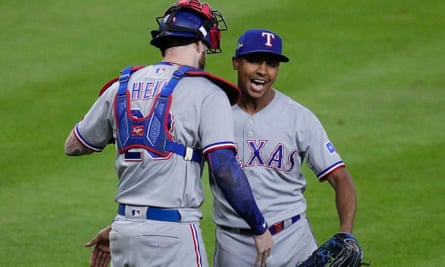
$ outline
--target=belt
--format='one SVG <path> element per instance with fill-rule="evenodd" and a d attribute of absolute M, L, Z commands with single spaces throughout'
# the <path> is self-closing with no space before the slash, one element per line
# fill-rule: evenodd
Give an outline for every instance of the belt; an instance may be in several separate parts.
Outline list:
<path fill-rule="evenodd" d="M 142 212 L 145 211 L 145 218 L 150 220 L 154 220 L 174 222 L 181 222 L 181 215 L 178 210 L 172 209 L 168 209 L 156 207 L 138 206 L 134 206 L 122 204 L 119 204 L 118 210 L 118 214 L 124 216 L 137 217 L 141 217 L 143 216 Z"/>
<path fill-rule="evenodd" d="M 301 219 L 301 215 L 297 215 L 288 219 L 278 222 L 274 224 L 268 228 L 271 234 L 274 235 L 280 232 L 291 225 L 295 223 Z M 220 225 L 218 226 L 227 231 L 233 232 L 244 235 L 253 235 L 252 229 L 234 228 Z"/>

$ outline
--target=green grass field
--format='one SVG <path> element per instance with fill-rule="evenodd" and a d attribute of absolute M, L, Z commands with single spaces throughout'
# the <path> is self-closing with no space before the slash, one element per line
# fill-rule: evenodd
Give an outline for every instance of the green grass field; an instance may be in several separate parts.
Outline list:
<path fill-rule="evenodd" d="M 290 0 L 264 1 L 212 1 L 213 6 L 222 11 L 230 27 L 223 35 L 223 54 L 209 56 L 207 69 L 234 82 L 236 77 L 230 66 L 230 60 L 238 35 L 248 28 L 267 28 L 278 32 L 284 40 L 284 51 L 291 59 L 291 63 L 282 65 L 276 87 L 310 108 L 318 115 L 354 177 L 359 199 L 355 233 L 373 266 L 445 266 L 445 234 L 445 183 L 441 180 L 445 173 L 444 155 L 445 145 L 445 0 L 294 1 Z M 0 101 L 1 120 L 0 143 L 0 266 L 87 266 L 90 250 L 82 246 L 99 229 L 109 223 L 115 214 L 116 206 L 113 200 L 117 179 L 114 169 L 114 148 L 108 147 L 103 153 L 77 158 L 69 158 L 64 155 L 63 146 L 67 134 L 94 101 L 102 84 L 118 74 L 121 67 L 133 64 L 149 64 L 160 59 L 159 53 L 149 45 L 149 31 L 156 26 L 154 16 L 160 16 L 170 1 L 68 1 L 30 0 L 24 1 L 2 0 L 0 4 L 0 26 L 2 31 L 0 45 L 1 76 Z M 310 216 L 314 232 L 320 243 L 328 238 L 338 229 L 332 189 L 326 184 L 321 184 L 305 169 L 309 183 L 307 194 Z M 213 226 L 211 220 L 211 196 L 209 192 L 204 207 L 205 217 L 202 223 L 209 257 L 213 249 Z"/>

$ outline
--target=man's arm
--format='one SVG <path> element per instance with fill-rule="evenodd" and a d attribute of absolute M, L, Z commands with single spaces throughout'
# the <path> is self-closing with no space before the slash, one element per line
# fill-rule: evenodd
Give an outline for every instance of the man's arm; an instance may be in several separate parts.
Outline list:
<path fill-rule="evenodd" d="M 65 143 L 64 150 L 65 148 L 65 154 L 69 156 L 77 156 L 89 154 L 93 153 L 95 151 L 86 147 L 80 142 L 79 141 L 74 134 L 74 131 L 75 130 L 71 131 L 66 140 Z"/>
<path fill-rule="evenodd" d="M 267 224 L 256 203 L 246 176 L 236 160 L 235 153 L 232 149 L 218 149 L 207 154 L 208 163 L 210 168 L 210 172 L 216 183 L 223 193 L 225 197 L 234 209 L 249 225 L 253 231 L 257 253 L 256 263 L 259 266 L 265 266 L 268 255 L 269 257 L 273 241 L 271 234 L 267 228 Z"/>
<path fill-rule="evenodd" d="M 356 212 L 357 204 L 357 198 L 355 189 L 351 175 L 347 172 L 346 168 L 342 167 L 334 171 L 327 176 L 327 180 L 334 189 L 336 194 L 336 206 L 340 222 L 340 232 L 352 233 L 355 216 Z"/>

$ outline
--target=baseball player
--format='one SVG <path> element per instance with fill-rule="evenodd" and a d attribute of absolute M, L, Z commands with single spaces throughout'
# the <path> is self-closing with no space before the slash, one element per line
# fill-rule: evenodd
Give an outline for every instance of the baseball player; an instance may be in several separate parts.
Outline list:
<path fill-rule="evenodd" d="M 356 194 L 352 180 L 343 162 L 316 116 L 308 109 L 272 87 L 279 71 L 280 62 L 288 62 L 289 58 L 282 54 L 282 40 L 278 34 L 264 29 L 250 29 L 240 36 L 232 62 L 238 74 L 238 86 L 242 92 L 240 102 L 232 108 L 233 112 L 235 136 L 238 148 L 238 160 L 248 178 L 259 207 L 270 224 L 270 231 L 273 235 L 274 246 L 267 261 L 267 266 L 295 266 L 308 258 L 317 247 L 317 243 L 313 235 L 306 214 L 306 200 L 303 194 L 306 187 L 306 180 L 300 170 L 305 161 L 320 181 L 328 181 L 335 190 L 337 207 L 340 223 L 339 232 L 351 234 L 356 210 Z M 214 267 L 237 266 L 252 266 L 251 262 L 256 256 L 255 246 L 251 239 L 251 229 L 228 204 L 218 186 L 211 182 L 214 199 L 214 220 L 217 225 L 214 258 Z M 89 245 L 105 242 L 107 237 L 100 233 Z M 104 249 L 98 258 L 107 257 Z"/>
<path fill-rule="evenodd" d="M 239 100 L 239 88 L 220 78 L 203 71 L 207 53 L 220 52 L 220 32 L 227 28 L 222 14 L 197 0 L 180 0 L 157 19 L 160 28 L 152 32 L 151 44 L 160 49 L 163 57 L 162 61 L 153 65 L 124 68 L 120 77 L 111 81 L 105 85 L 98 98 L 81 121 L 77 123 L 65 142 L 65 154 L 72 156 L 101 152 L 107 144 L 114 142 L 117 152 L 115 164 L 119 180 L 117 192 L 115 199 L 118 204 L 118 210 L 111 226 L 104 229 L 103 234 L 109 238 L 113 266 L 209 266 L 199 223 L 202 216 L 200 209 L 204 199 L 201 177 L 204 159 L 208 162 L 213 183 L 217 184 L 221 194 L 252 230 L 251 238 L 258 254 L 249 263 L 264 266 L 272 245 L 272 238 L 266 221 L 259 210 L 246 177 L 237 163 L 231 106 Z M 110 257 L 98 258 L 93 255 L 91 266 L 107 265 Z M 100 254 L 105 243 L 98 242 L 94 250 Z"/>
<path fill-rule="evenodd" d="M 274 242 L 274 246 L 267 261 L 267 266 L 293 266 L 309 257 L 313 251 L 317 249 L 317 244 L 310 227 L 306 214 L 306 201 L 304 194 L 306 187 L 306 180 L 301 171 L 304 160 L 320 182 L 328 181 L 335 191 L 336 205 L 340 222 L 339 232 L 352 233 L 356 207 L 356 194 L 352 179 L 346 170 L 345 165 L 329 139 L 322 125 L 315 115 L 308 109 L 272 87 L 277 76 L 281 62 L 288 62 L 289 58 L 282 54 L 282 40 L 278 34 L 265 29 L 251 29 L 240 35 L 232 61 L 234 70 L 238 73 L 238 86 L 242 92 L 240 102 L 232 108 L 233 112 L 235 136 L 238 149 L 239 162 L 247 176 L 260 209 L 269 223 Z M 249 265 L 256 256 L 255 246 L 250 237 L 251 229 L 246 223 L 228 203 L 219 187 L 212 181 L 211 186 L 214 196 L 214 220 L 217 225 L 216 232 L 216 244 L 214 256 L 214 267 L 236 266 L 241 267 Z"/>

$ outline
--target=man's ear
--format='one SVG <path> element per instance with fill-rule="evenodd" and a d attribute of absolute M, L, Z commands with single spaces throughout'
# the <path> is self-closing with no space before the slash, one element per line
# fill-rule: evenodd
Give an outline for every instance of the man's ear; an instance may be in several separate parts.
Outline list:
<path fill-rule="evenodd" d="M 203 41 L 199 40 L 200 41 L 195 42 L 197 48 L 197 52 L 200 54 L 204 52 L 205 53 L 207 53 L 208 48 L 207 47 Z"/>
<path fill-rule="evenodd" d="M 234 56 L 233 58 L 232 56 L 232 66 L 234 70 L 238 70 L 239 63 L 239 59 L 238 58 Z"/>

